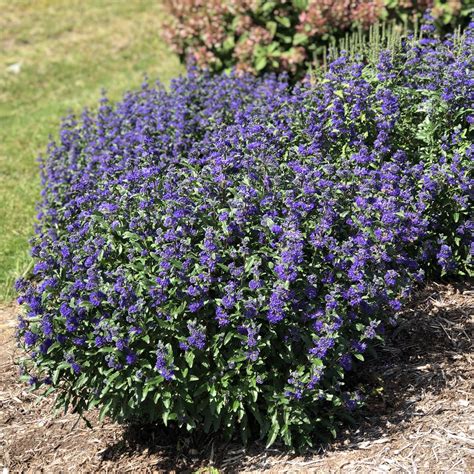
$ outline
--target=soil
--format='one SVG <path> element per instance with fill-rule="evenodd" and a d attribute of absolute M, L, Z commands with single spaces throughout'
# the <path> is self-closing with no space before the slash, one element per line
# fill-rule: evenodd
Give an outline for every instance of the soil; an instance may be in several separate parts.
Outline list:
<path fill-rule="evenodd" d="M 362 375 L 363 381 L 376 393 L 366 408 L 358 414 L 356 426 L 343 432 L 335 442 L 322 446 L 304 456 L 296 456 L 279 448 L 267 449 L 257 443 L 246 449 L 238 444 L 223 444 L 215 438 L 202 441 L 197 445 L 158 428 L 122 426 L 110 421 L 98 422 L 97 412 L 88 415 L 92 428 L 87 427 L 84 421 L 70 413 L 55 413 L 52 409 L 52 400 L 39 397 L 20 382 L 15 361 L 19 354 L 14 341 L 17 308 L 13 305 L 0 308 L 0 343 L 3 349 L 0 353 L 0 467 L 4 472 L 192 472 L 198 470 L 208 472 L 212 467 L 224 472 L 390 472 L 463 473 L 474 472 L 474 404 L 472 386 L 473 367 L 474 289 L 472 285 L 431 284 L 420 290 L 400 319 L 400 325 L 389 335 L 386 345 L 378 350 L 378 358 L 367 362 Z"/>

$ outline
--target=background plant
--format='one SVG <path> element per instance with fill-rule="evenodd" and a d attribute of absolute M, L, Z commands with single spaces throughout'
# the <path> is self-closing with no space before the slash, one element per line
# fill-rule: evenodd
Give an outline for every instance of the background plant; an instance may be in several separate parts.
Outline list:
<path fill-rule="evenodd" d="M 290 88 L 284 78 L 202 74 L 196 70 L 173 83 L 170 91 L 146 84 L 114 106 L 104 98 L 96 115 L 86 111 L 79 121 L 69 116 L 42 163 L 43 191 L 37 234 L 31 249 L 36 262 L 31 276 L 17 284 L 25 311 L 19 322 L 18 337 L 29 356 L 22 365 L 31 385 L 57 394 L 59 404 L 82 413 L 95 406 L 117 420 L 172 423 L 190 431 L 219 432 L 229 437 L 239 432 L 244 440 L 258 436 L 297 447 L 311 445 L 315 438 L 335 434 L 338 423 L 361 403 L 364 390 L 346 382 L 348 371 L 354 373 L 372 341 L 380 338 L 416 284 L 427 276 L 469 275 L 472 244 L 472 213 L 470 169 L 474 148 L 471 139 L 474 103 L 472 78 L 474 29 L 443 41 L 431 36 L 433 25 L 424 25 L 422 38 L 405 41 L 390 50 L 382 49 L 376 62 L 342 52 L 315 83 Z"/>
<path fill-rule="evenodd" d="M 321 56 L 326 47 L 349 31 L 359 29 L 365 30 L 371 25 L 382 20 L 392 20 L 401 25 L 413 23 L 428 8 L 433 8 L 433 15 L 440 27 L 447 28 L 455 26 L 459 20 L 466 22 L 470 9 L 467 1 L 453 0 L 446 2 L 438 0 L 413 1 L 409 0 L 346 0 L 303 0 L 281 1 L 245 0 L 229 1 L 171 0 L 166 2 L 172 19 L 165 29 L 165 37 L 182 59 L 195 61 L 199 66 L 208 68 L 213 71 L 228 71 L 234 67 L 239 71 L 248 71 L 259 73 L 270 71 L 286 71 L 297 77 L 302 77 L 315 58 Z"/>

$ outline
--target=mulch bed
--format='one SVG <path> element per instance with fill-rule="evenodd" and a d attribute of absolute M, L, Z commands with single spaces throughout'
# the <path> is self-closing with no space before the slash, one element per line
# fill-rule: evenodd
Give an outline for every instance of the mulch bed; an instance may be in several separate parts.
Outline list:
<path fill-rule="evenodd" d="M 474 290 L 472 286 L 431 284 L 420 291 L 400 319 L 401 323 L 393 332 L 375 360 L 369 361 L 362 375 L 364 380 L 376 393 L 366 408 L 358 414 L 357 427 L 349 428 L 333 443 L 323 446 L 305 456 L 297 456 L 278 448 L 267 449 L 257 443 L 245 450 L 240 444 L 223 444 L 216 438 L 202 440 L 197 444 L 157 428 L 121 426 L 108 420 L 99 424 L 96 412 L 88 416 L 93 428 L 89 428 L 75 415 L 52 412 L 52 400 L 40 398 L 19 381 L 15 359 L 18 355 L 13 338 L 17 307 L 0 307 L 0 343 L 3 349 L 0 354 L 0 469 L 5 468 L 11 472 L 170 472 L 187 472 L 214 467 L 225 472 L 474 472 L 474 437 L 473 364 Z"/>

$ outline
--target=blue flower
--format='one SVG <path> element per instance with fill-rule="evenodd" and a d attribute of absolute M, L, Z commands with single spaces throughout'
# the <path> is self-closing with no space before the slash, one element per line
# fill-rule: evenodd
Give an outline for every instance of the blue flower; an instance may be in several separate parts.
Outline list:
<path fill-rule="evenodd" d="M 25 344 L 28 347 L 35 345 L 39 338 L 40 337 L 36 334 L 30 331 L 25 331 L 24 336 L 23 335 Z"/>

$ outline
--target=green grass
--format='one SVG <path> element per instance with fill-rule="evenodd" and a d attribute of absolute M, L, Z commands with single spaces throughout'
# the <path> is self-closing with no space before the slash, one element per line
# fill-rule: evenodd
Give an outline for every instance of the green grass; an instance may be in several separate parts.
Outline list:
<path fill-rule="evenodd" d="M 28 241 L 33 234 L 36 202 L 40 192 L 37 156 L 44 151 L 51 135 L 56 136 L 61 117 L 71 112 L 80 112 L 84 106 L 94 107 L 104 87 L 113 100 L 120 98 L 124 91 L 138 87 L 141 83 L 145 73 L 153 80 L 158 78 L 165 83 L 182 71 L 177 58 L 168 49 L 160 37 L 160 27 L 165 15 L 158 0 L 0 0 L 0 301 L 8 301 L 14 297 L 13 284 L 16 277 L 26 271 L 30 264 Z M 21 64 L 20 72 L 15 73 L 10 65 Z"/>

